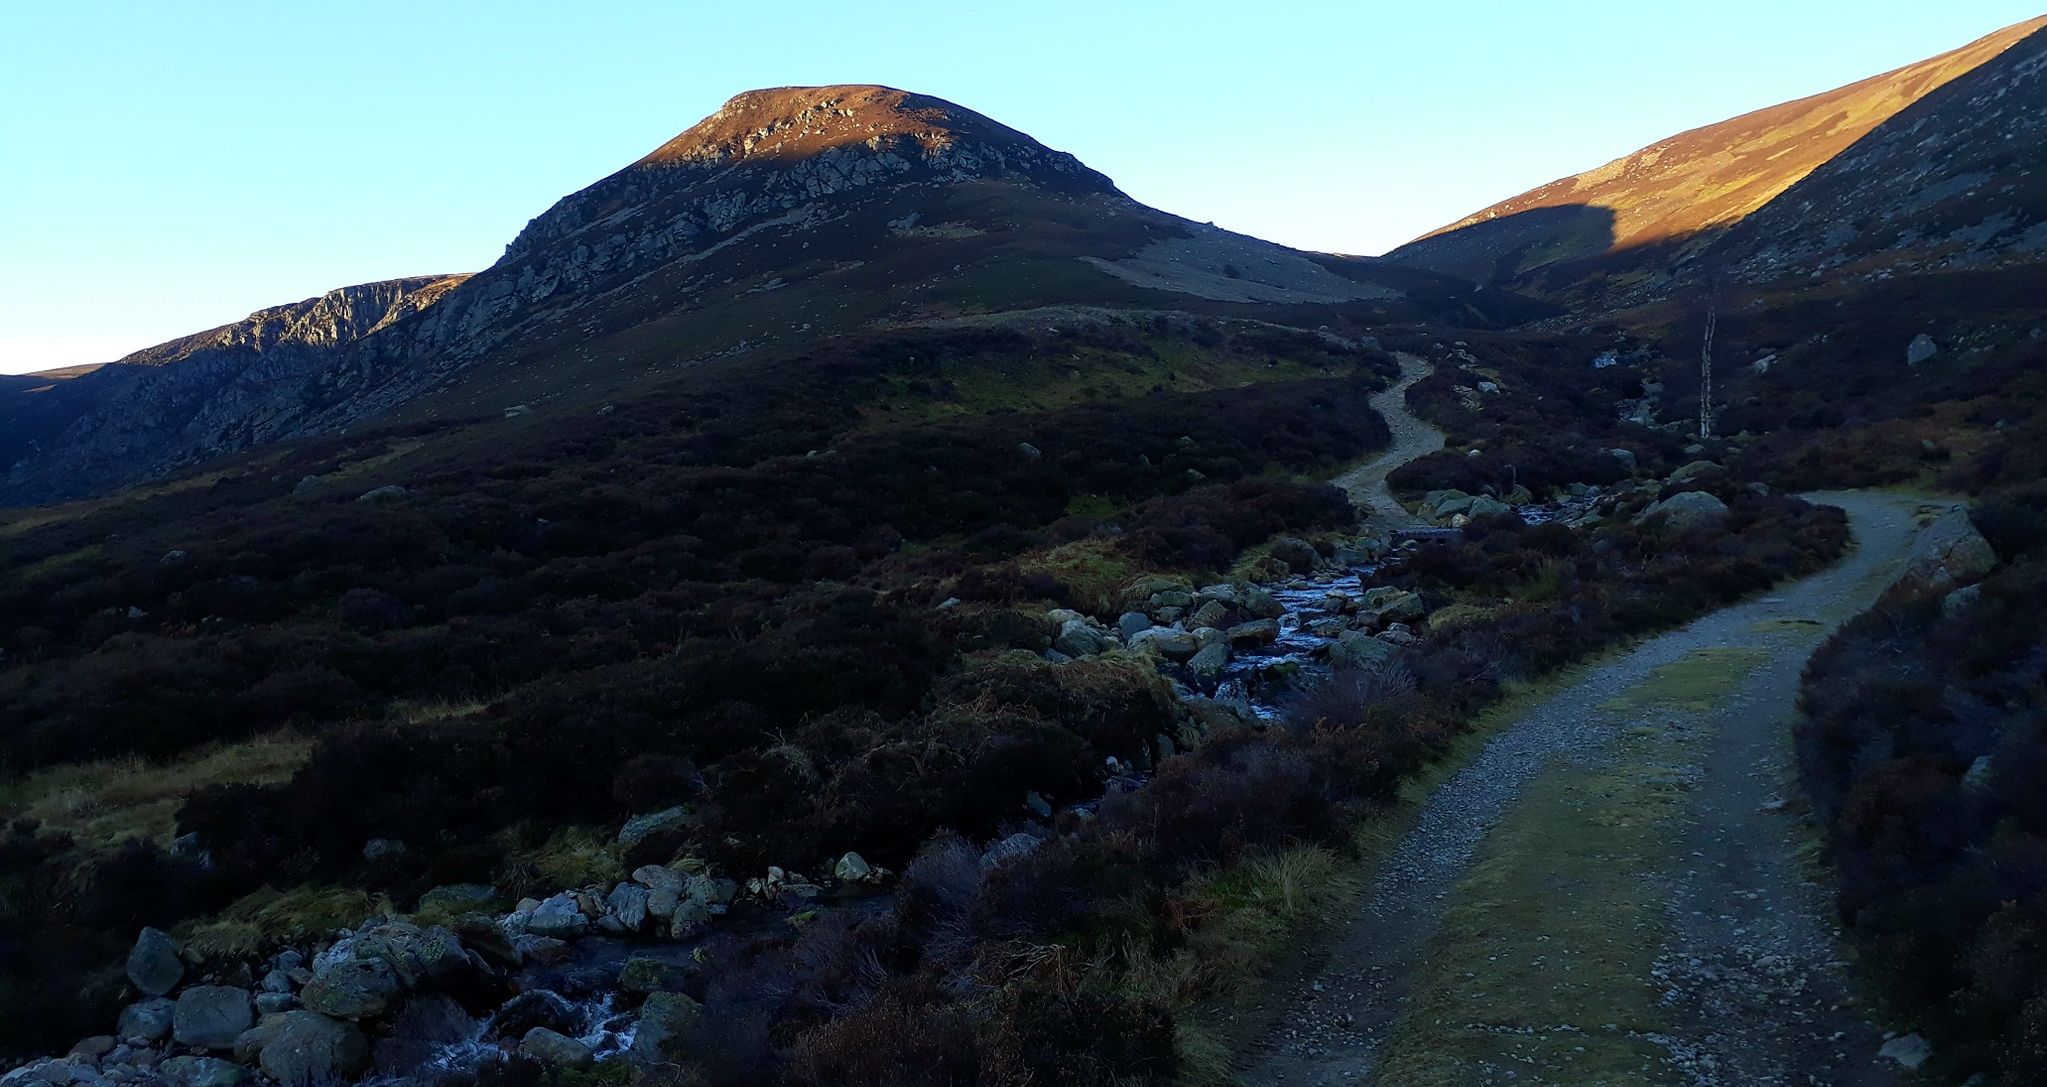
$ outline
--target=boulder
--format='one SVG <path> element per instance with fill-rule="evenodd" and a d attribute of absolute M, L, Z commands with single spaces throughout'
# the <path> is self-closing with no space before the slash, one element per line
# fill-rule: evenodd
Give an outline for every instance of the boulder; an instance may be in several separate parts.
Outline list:
<path fill-rule="evenodd" d="M 259 1017 L 290 1010 L 298 1006 L 298 999 L 294 994 L 287 992 L 260 992 L 255 995 L 254 1004 Z"/>
<path fill-rule="evenodd" d="M 874 873 L 872 868 L 858 852 L 848 852 L 839 859 L 834 868 L 835 877 L 844 882 L 864 882 Z"/>
<path fill-rule="evenodd" d="M 69 1050 L 68 1057 L 83 1057 L 97 1060 L 106 1056 L 119 1046 L 119 1040 L 111 1035 L 98 1035 L 82 1039 Z"/>
<path fill-rule="evenodd" d="M 159 1041 L 171 1033 L 176 1003 L 166 998 L 158 997 L 125 1006 L 119 1014 L 116 1032 L 121 1038 L 135 1044 Z"/>
<path fill-rule="evenodd" d="M 1907 1069 L 1917 1069 L 1930 1058 L 1933 1047 L 1918 1033 L 1912 1033 L 1888 1040 L 1879 1050 L 1879 1056 L 1893 1061 Z"/>
<path fill-rule="evenodd" d="M 1994 757 L 1986 754 L 1975 758 L 1963 776 L 1961 784 L 1964 792 L 1978 794 L 1987 793 L 1993 783 L 1994 765 Z"/>
<path fill-rule="evenodd" d="M 186 1055 L 173 1057 L 161 1063 L 156 1070 L 164 1079 L 177 1087 L 235 1087 L 251 1077 L 247 1068 L 228 1060 L 212 1057 Z"/>
<path fill-rule="evenodd" d="M 642 1006 L 639 1023 L 626 1058 L 634 1065 L 646 1069 L 678 1061 L 701 1015 L 701 1006 L 685 994 L 661 992 L 650 995 Z"/>
<path fill-rule="evenodd" d="M 470 973 L 475 968 L 462 943 L 449 929 L 438 925 L 424 927 L 408 922 L 392 920 L 361 930 L 347 944 L 345 957 L 354 961 L 375 960 L 387 964 L 403 987 L 415 987 L 428 980 L 442 982 Z M 329 964 L 340 961 L 340 957 L 329 957 Z"/>
<path fill-rule="evenodd" d="M 402 992 L 399 976 L 390 963 L 380 958 L 364 958 L 335 963 L 320 972 L 301 992 L 300 999 L 306 1008 L 314 1012 L 342 1019 L 359 1020 L 376 1017 L 388 1010 Z"/>
<path fill-rule="evenodd" d="M 1017 832 L 997 841 L 983 852 L 979 860 L 980 867 L 985 871 L 1030 854 L 1042 845 L 1043 839 L 1029 833 Z"/>
<path fill-rule="evenodd" d="M 358 497 L 357 502 L 377 504 L 399 500 L 410 494 L 408 489 L 399 485 L 386 485 L 377 487 L 365 492 Z"/>
<path fill-rule="evenodd" d="M 1726 516 L 1729 510 L 1724 502 L 1707 492 L 1689 491 L 1676 494 L 1653 504 L 1637 517 L 1638 523 L 1662 515 L 1668 528 L 1680 531 L 1714 522 Z"/>
<path fill-rule="evenodd" d="M 450 915 L 487 910 L 497 897 L 497 889 L 487 884 L 450 884 L 435 887 L 424 893 L 418 901 L 417 912 Z"/>
<path fill-rule="evenodd" d="M 613 918 L 628 931 L 636 932 L 642 930 L 648 922 L 650 893 L 646 888 L 636 883 L 622 882 L 615 886 L 607 898 L 605 904 L 607 915 Z"/>
<path fill-rule="evenodd" d="M 250 992 L 240 988 L 217 985 L 201 985 L 188 988 L 178 996 L 173 1013 L 172 1036 L 179 1044 L 205 1050 L 230 1050 L 238 1036 L 254 1024 L 254 1012 Z"/>
<path fill-rule="evenodd" d="M 629 849 L 655 834 L 685 830 L 697 824 L 698 820 L 685 807 L 677 806 L 659 811 L 633 817 L 622 826 L 617 836 L 617 843 Z"/>
<path fill-rule="evenodd" d="M 1188 618 L 1188 625 L 1195 628 L 1204 627 L 1220 628 L 1226 623 L 1229 613 L 1229 606 L 1220 600 L 1211 599 L 1198 607 Z"/>
<path fill-rule="evenodd" d="M 1683 465 L 1672 472 L 1664 479 L 1665 484 L 1676 485 L 1723 472 L 1723 466 L 1708 460 L 1696 460 Z"/>
<path fill-rule="evenodd" d="M 1268 552 L 1295 573 L 1308 573 L 1315 569 L 1321 558 L 1312 545 L 1298 538 L 1288 537 L 1274 541 Z"/>
<path fill-rule="evenodd" d="M 286 1011 L 257 1029 L 262 1033 L 256 1049 L 259 1065 L 265 1074 L 282 1085 L 352 1080 L 370 1066 L 370 1049 L 364 1034 L 355 1024 L 338 1020 L 307 1010 Z"/>
<path fill-rule="evenodd" d="M 1628 472 L 1632 474 L 1638 470 L 1638 459 L 1635 453 L 1631 450 L 1623 448 L 1613 448 L 1608 450 L 1609 454 L 1619 461 Z"/>
<path fill-rule="evenodd" d="M 668 891 L 680 895 L 684 893 L 688 878 L 685 873 L 664 866 L 646 865 L 634 870 L 631 878 L 654 891 Z"/>
<path fill-rule="evenodd" d="M 1906 349 L 1906 362 L 1908 366 L 1916 367 L 1930 360 L 1939 354 L 1939 347 L 1929 334 L 1920 333 L 1911 340 Z"/>
<path fill-rule="evenodd" d="M 1981 585 L 1972 584 L 1951 591 L 1945 594 L 1941 602 L 1941 614 L 1944 620 L 1953 620 L 1964 612 L 1981 597 Z"/>
<path fill-rule="evenodd" d="M 1905 579 L 1915 580 L 1935 590 L 1976 581 L 1994 569 L 1999 560 L 1995 551 L 1976 529 L 1965 511 L 1957 509 L 1941 516 L 1928 526 L 1924 534 L 1928 542 L 1908 568 Z"/>
<path fill-rule="evenodd" d="M 1165 627 L 1153 627 L 1134 636 L 1130 641 L 1132 648 L 1151 647 L 1168 659 L 1176 661 L 1185 661 L 1195 655 L 1200 646 L 1195 637 L 1187 632 Z"/>
<path fill-rule="evenodd" d="M 1231 628 L 1225 633 L 1231 649 L 1248 650 L 1272 644 L 1278 639 L 1280 632 L 1279 623 L 1275 620 L 1266 619 L 1243 624 Z"/>
<path fill-rule="evenodd" d="M 543 1027 L 561 1033 L 575 1035 L 584 1029 L 583 1017 L 572 1003 L 557 993 L 546 989 L 533 989 L 514 997 L 503 1005 L 491 1020 L 492 1031 L 499 1037 L 522 1037 L 534 1028 Z"/>
<path fill-rule="evenodd" d="M 1141 612 L 1132 611 L 1123 613 L 1118 619 L 1118 633 L 1126 643 L 1137 634 L 1152 627 L 1152 621 L 1147 615 Z"/>
<path fill-rule="evenodd" d="M 595 1062 L 595 1055 L 591 1048 L 579 1040 L 544 1027 L 536 1027 L 522 1036 L 518 1051 L 523 1056 L 548 1066 L 573 1069 L 587 1068 Z"/>
<path fill-rule="evenodd" d="M 1086 620 L 1077 618 L 1064 621 L 1052 644 L 1054 649 L 1070 657 L 1078 658 L 1099 654 L 1105 647 L 1104 640 Z"/>
<path fill-rule="evenodd" d="M 1155 608 L 1179 608 L 1183 609 L 1193 606 L 1194 600 L 1193 595 L 1187 591 L 1176 589 L 1168 589 L 1155 592 L 1150 598 L 1150 603 Z"/>
<path fill-rule="evenodd" d="M 1391 644 L 1359 631 L 1347 631 L 1329 649 L 1331 662 L 1339 666 L 1358 668 L 1368 668 L 1376 666 L 1391 658 L 1396 648 Z"/>
<path fill-rule="evenodd" d="M 635 956 L 626 962 L 617 975 L 617 984 L 622 991 L 638 995 L 644 995 L 664 991 L 677 991 L 686 973 L 680 966 L 644 956 Z"/>
<path fill-rule="evenodd" d="M 182 980 L 185 968 L 176 943 L 166 932 L 147 926 L 141 931 L 126 961 L 126 975 L 137 990 L 147 996 L 162 996 L 168 993 Z"/>
<path fill-rule="evenodd" d="M 1253 586 L 1244 591 L 1243 598 L 1243 609 L 1257 619 L 1277 619 L 1285 614 L 1285 608 L 1272 593 L 1262 588 Z"/>
<path fill-rule="evenodd" d="M 513 946 L 522 961 L 544 965 L 554 965 L 565 961 L 573 954 L 568 942 L 553 937 L 523 934 L 515 938 Z"/>
<path fill-rule="evenodd" d="M 1205 685 L 1211 685 L 1220 677 L 1232 658 L 1226 642 L 1216 641 L 1202 648 L 1188 660 L 1187 665 L 1190 674 L 1199 682 Z"/>
<path fill-rule="evenodd" d="M 1419 594 L 1392 587 L 1383 586 L 1366 590 L 1362 599 L 1363 607 L 1375 616 L 1378 623 L 1404 622 L 1409 623 L 1421 620 L 1427 612 Z"/>
<path fill-rule="evenodd" d="M 1473 517 L 1513 512 L 1512 506 L 1498 499 L 1488 496 L 1478 496 L 1471 499 L 1463 512 L 1468 517 Z"/>

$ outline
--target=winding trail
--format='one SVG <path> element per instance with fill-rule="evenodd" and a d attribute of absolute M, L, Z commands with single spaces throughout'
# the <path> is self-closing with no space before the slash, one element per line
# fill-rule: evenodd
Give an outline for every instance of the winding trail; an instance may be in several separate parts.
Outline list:
<path fill-rule="evenodd" d="M 1579 672 L 1523 712 L 1423 803 L 1415 823 L 1383 863 L 1359 913 L 1343 924 L 1315 963 L 1277 988 L 1267 1001 L 1268 1029 L 1240 1059 L 1244 1083 L 1260 1085 L 1369 1085 L 1391 1049 L 1424 1049 L 1451 1083 L 1627 1083 L 1695 1085 L 1889 1084 L 1893 1067 L 1873 1060 L 1883 1036 L 1856 1011 L 1822 888 L 1809 881 L 1798 855 L 1804 831 L 1779 797 L 1793 786 L 1789 734 L 1803 664 L 1828 633 L 1870 605 L 1924 547 L 1926 501 L 1895 495 L 1853 492 L 1806 496 L 1848 512 L 1856 546 L 1843 560 L 1770 596 L 1723 609 Z M 1634 928 L 1657 951 L 1647 975 L 1617 979 L 1658 995 L 1643 1014 L 1673 1026 L 1609 1040 L 1650 1055 L 1622 1079 L 1594 1078 L 1551 1061 L 1598 1042 L 1611 1007 L 1579 1007 L 1585 974 L 1567 978 L 1570 949 L 1540 944 L 1553 965 L 1499 970 L 1513 984 L 1555 980 L 1554 1023 L 1513 1023 L 1495 1016 L 1484 964 L 1447 984 L 1470 991 L 1447 1006 L 1469 1018 L 1411 1021 L 1401 1017 L 1430 977 L 1431 952 L 1449 908 L 1471 894 L 1473 861 L 1498 844 L 1502 827 L 1540 814 L 1516 808 L 1542 776 L 1581 772 L 1592 765 L 1620 781 L 1658 773 L 1682 781 L 1673 817 L 1659 823 L 1657 860 L 1626 874 L 1649 907 L 1610 923 Z M 1537 883 L 1538 907 L 1574 918 L 1605 903 L 1574 899 L 1567 842 L 1519 842 L 1516 864 L 1555 875 Z M 1722 687 L 1700 701 L 1646 711 L 1636 697 L 1684 661 L 1703 663 Z M 1623 735 L 1682 735 L 1681 764 L 1633 765 Z M 1501 1061 L 1475 1063 L 1448 1046 L 1458 1031 Z M 1521 933 L 1480 932 L 1486 940 L 1550 939 Z"/>
<path fill-rule="evenodd" d="M 1421 357 L 1407 353 L 1395 353 L 1402 373 L 1398 382 L 1369 398 L 1369 406 L 1386 420 L 1392 437 L 1391 445 L 1376 458 L 1335 478 L 1332 483 L 1346 492 L 1372 523 L 1391 528 L 1428 527 L 1428 523 L 1413 515 L 1394 498 L 1387 484 L 1387 476 L 1401 465 L 1445 446 L 1444 433 L 1410 413 L 1404 399 L 1409 388 L 1432 372 L 1432 367 Z"/>

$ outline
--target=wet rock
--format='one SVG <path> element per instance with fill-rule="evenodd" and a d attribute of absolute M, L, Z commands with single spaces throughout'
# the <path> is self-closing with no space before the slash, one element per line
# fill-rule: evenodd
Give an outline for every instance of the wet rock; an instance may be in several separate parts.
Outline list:
<path fill-rule="evenodd" d="M 371 1056 L 367 1040 L 358 1026 L 305 1010 L 287 1011 L 257 1028 L 261 1036 L 254 1048 L 263 1073 L 281 1084 L 317 1083 L 351 1079 L 368 1068 Z"/>
<path fill-rule="evenodd" d="M 1285 613 L 1285 608 L 1272 593 L 1263 588 L 1254 586 L 1243 592 L 1242 609 L 1257 619 L 1280 619 Z"/>
<path fill-rule="evenodd" d="M 1220 678 L 1232 658 L 1228 645 L 1220 640 L 1209 644 L 1198 651 L 1187 662 L 1188 671 L 1197 681 L 1205 685 L 1211 685 Z"/>
<path fill-rule="evenodd" d="M 581 1041 L 544 1027 L 537 1027 L 525 1034 L 519 1045 L 519 1053 L 544 1065 L 561 1068 L 576 1069 L 589 1068 L 596 1059 L 591 1048 Z"/>
<path fill-rule="evenodd" d="M 1295 573 L 1304 574 L 1313 571 L 1320 562 L 1320 556 L 1312 545 L 1298 538 L 1288 537 L 1277 540 L 1270 546 L 1269 553 Z"/>
<path fill-rule="evenodd" d="M 169 1058 L 157 1067 L 159 1074 L 176 1087 L 235 1087 L 250 1078 L 250 1072 L 241 1065 L 221 1058 L 188 1055 Z"/>
<path fill-rule="evenodd" d="M 186 989 L 176 1000 L 173 1017 L 172 1036 L 179 1044 L 205 1050 L 227 1050 L 232 1048 L 238 1036 L 254 1024 L 253 1005 L 249 991 L 229 986 L 201 985 Z"/>
<path fill-rule="evenodd" d="M 1233 650 L 1249 650 L 1272 644 L 1278 639 L 1280 633 L 1279 622 L 1267 619 L 1243 624 L 1230 628 L 1226 633 L 1227 641 Z"/>
<path fill-rule="evenodd" d="M 516 996 L 502 1006 L 492 1021 L 492 1030 L 498 1037 L 522 1037 L 533 1029 L 543 1027 L 560 1033 L 572 1035 L 580 1033 L 585 1025 L 581 1015 L 572 1003 L 557 993 L 546 989 L 534 989 Z"/>
<path fill-rule="evenodd" d="M 137 990 L 148 996 L 163 996 L 172 990 L 183 978 L 185 968 L 176 943 L 167 933 L 149 926 L 141 931 L 126 961 L 126 975 Z"/>
<path fill-rule="evenodd" d="M 319 972 L 300 994 L 300 1000 L 310 1011 L 342 1019 L 357 1020 L 376 1017 L 386 1012 L 402 992 L 400 979 L 390 963 L 377 957 L 336 963 Z"/>
<path fill-rule="evenodd" d="M 128 1005 L 120 1012 L 117 1022 L 117 1035 L 134 1044 L 142 1044 L 161 1040 L 171 1033 L 176 1004 L 167 998 L 159 997 Z"/>

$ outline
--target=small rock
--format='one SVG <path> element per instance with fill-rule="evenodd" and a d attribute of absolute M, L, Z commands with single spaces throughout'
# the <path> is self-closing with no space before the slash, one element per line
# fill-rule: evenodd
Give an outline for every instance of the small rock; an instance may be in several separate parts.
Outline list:
<path fill-rule="evenodd" d="M 249 1078 L 249 1071 L 239 1064 L 220 1058 L 200 1056 L 177 1056 L 164 1061 L 158 1068 L 159 1074 L 178 1087 L 235 1087 Z"/>
<path fill-rule="evenodd" d="M 1912 1033 L 1888 1041 L 1879 1050 L 1879 1057 L 1887 1058 L 1908 1069 L 1917 1069 L 1930 1058 L 1932 1050 L 1931 1045 L 1920 1034 Z"/>
<path fill-rule="evenodd" d="M 1907 366 L 1916 367 L 1930 360 L 1939 354 L 1939 347 L 1929 334 L 1921 333 L 1909 343 L 1906 352 Z"/>
<path fill-rule="evenodd" d="M 834 876 L 841 881 L 854 883 L 866 881 L 873 873 L 871 866 L 856 852 L 848 852 L 839 859 L 834 869 Z"/>

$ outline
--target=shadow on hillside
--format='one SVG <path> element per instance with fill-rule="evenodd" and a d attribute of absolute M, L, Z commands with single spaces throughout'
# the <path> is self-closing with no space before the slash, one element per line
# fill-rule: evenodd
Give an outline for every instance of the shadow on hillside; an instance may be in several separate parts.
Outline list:
<path fill-rule="evenodd" d="M 1483 221 L 1413 242 L 1388 254 L 1387 259 L 1450 274 L 1490 286 L 1505 285 L 1524 278 L 1530 270 L 1561 260 L 1573 260 L 1584 254 L 1604 253 L 1616 243 L 1615 212 L 1609 208 L 1583 204 L 1569 204 L 1536 208 Z"/>

